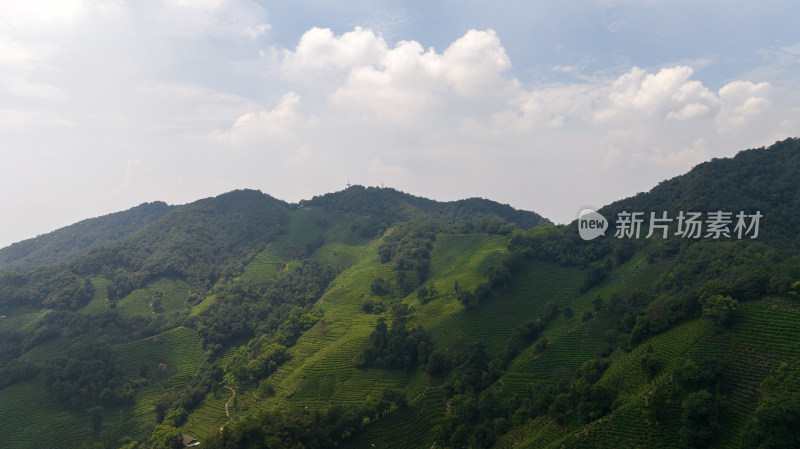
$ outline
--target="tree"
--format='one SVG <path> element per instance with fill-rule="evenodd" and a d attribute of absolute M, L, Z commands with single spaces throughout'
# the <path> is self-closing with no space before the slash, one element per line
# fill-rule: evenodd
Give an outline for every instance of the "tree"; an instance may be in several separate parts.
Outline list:
<path fill-rule="evenodd" d="M 608 268 L 603 264 L 596 263 L 591 265 L 586 271 L 586 277 L 582 285 L 580 286 L 579 291 L 583 294 L 604 280 L 608 272 Z"/>
<path fill-rule="evenodd" d="M 426 372 L 433 377 L 438 377 L 447 373 L 450 368 L 450 361 L 444 351 L 436 350 L 431 353 L 428 359 L 428 362 L 426 366 Z"/>
<path fill-rule="evenodd" d="M 426 303 L 429 298 L 429 291 L 426 287 L 422 286 L 417 291 L 417 297 L 421 303 Z"/>
<path fill-rule="evenodd" d="M 151 311 L 154 313 L 161 313 L 163 310 L 161 297 L 154 297 L 151 302 L 150 305 Z"/>
<path fill-rule="evenodd" d="M 573 404 L 569 394 L 563 393 L 556 396 L 549 407 L 549 413 L 559 425 L 563 425 L 566 421 L 567 414 L 571 411 Z"/>
<path fill-rule="evenodd" d="M 641 356 L 641 366 L 649 378 L 652 379 L 658 372 L 661 366 L 660 360 L 659 359 L 652 349 L 652 346 L 649 346 L 647 352 Z"/>
<path fill-rule="evenodd" d="M 458 295 L 458 299 L 460 303 L 466 307 L 470 307 L 478 303 L 478 299 L 475 294 L 467 290 L 459 290 Z"/>
<path fill-rule="evenodd" d="M 389 293 L 389 285 L 387 281 L 380 277 L 378 277 L 372 281 L 370 285 L 370 290 L 375 294 L 379 296 L 385 295 Z"/>
<path fill-rule="evenodd" d="M 790 290 L 788 292 L 789 296 L 790 296 L 796 299 L 800 299 L 800 281 L 796 281 L 791 284 Z"/>
<path fill-rule="evenodd" d="M 150 449 L 180 449 L 183 447 L 182 436 L 179 430 L 171 426 L 162 424 L 155 427 L 149 439 L 149 445 Z"/>
<path fill-rule="evenodd" d="M 733 314 L 738 306 L 738 301 L 728 296 L 724 296 L 719 294 L 715 294 L 707 298 L 703 302 L 703 315 L 712 319 L 717 326 L 724 328 L 729 325 Z"/>
<path fill-rule="evenodd" d="M 374 302 L 370 299 L 366 299 L 362 304 L 362 311 L 365 313 L 370 314 L 373 312 L 374 306 Z"/>
<path fill-rule="evenodd" d="M 181 426 L 186 420 L 188 416 L 187 412 L 183 407 L 178 407 L 178 408 L 168 413 L 164 419 L 163 424 L 170 426 L 175 427 Z"/>
<path fill-rule="evenodd" d="M 385 345 L 386 336 L 388 331 L 388 326 L 387 326 L 385 318 L 379 317 L 377 321 L 376 326 L 374 331 L 370 337 L 371 342 L 376 346 L 381 346 Z"/>
<path fill-rule="evenodd" d="M 756 447 L 760 449 L 784 449 L 800 447 L 800 397 L 795 386 L 800 378 L 796 367 L 782 362 L 761 385 L 762 396 L 755 414 L 755 420 L 747 426 L 742 447 Z"/>
<path fill-rule="evenodd" d="M 718 412 L 715 405 L 713 396 L 706 389 L 689 394 L 684 401 L 683 408 L 683 412 L 681 416 L 680 443 L 682 448 L 707 448 L 709 445 L 719 425 L 718 418 Z"/>

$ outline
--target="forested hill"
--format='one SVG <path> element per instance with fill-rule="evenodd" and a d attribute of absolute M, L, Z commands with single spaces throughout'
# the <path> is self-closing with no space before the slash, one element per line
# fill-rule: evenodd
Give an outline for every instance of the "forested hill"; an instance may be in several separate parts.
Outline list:
<path fill-rule="evenodd" d="M 314 197 L 310 200 L 300 202 L 301 206 L 306 205 L 322 207 L 328 210 L 337 210 L 371 216 L 381 220 L 386 224 L 399 221 L 434 217 L 454 225 L 471 228 L 480 223 L 512 223 L 524 230 L 539 226 L 548 226 L 554 223 L 534 212 L 515 209 L 508 205 L 481 198 L 474 198 L 445 202 L 441 202 L 415 196 L 389 188 L 365 187 L 357 185 L 345 190 Z"/>
<path fill-rule="evenodd" d="M 69 270 L 82 275 L 91 274 L 111 269 L 120 270 L 125 273 L 122 277 L 134 280 L 134 285 L 161 276 L 176 276 L 187 281 L 194 287 L 201 290 L 214 284 L 219 278 L 242 270 L 247 258 L 262 250 L 272 239 L 284 233 L 291 205 L 255 190 L 236 190 L 211 198 L 202 199 L 175 209 L 130 237 L 99 248 L 69 263 Z"/>
<path fill-rule="evenodd" d="M 29 270 L 39 266 L 39 270 L 23 277 L 11 276 L 0 280 L 0 288 L 6 286 L 0 297 L 0 304 L 76 308 L 89 299 L 79 278 L 102 274 L 109 282 L 107 287 L 109 299 L 118 299 L 158 278 L 173 277 L 185 281 L 197 295 L 202 295 L 219 280 L 241 273 L 252 258 L 278 237 L 289 232 L 290 213 L 302 208 L 345 214 L 349 230 L 361 238 L 375 238 L 397 223 L 411 220 L 428 222 L 463 232 L 510 232 L 512 219 L 526 227 L 550 222 L 535 213 L 515 210 L 509 206 L 482 199 L 473 199 L 444 203 L 412 196 L 395 190 L 353 186 L 345 190 L 292 205 L 255 190 L 237 190 L 177 207 L 159 203 L 145 204 L 129 211 L 84 221 L 34 240 L 42 248 L 26 258 L 18 258 L 15 267 L 27 260 Z M 128 234 L 112 239 L 110 231 L 105 233 L 107 244 L 100 245 L 101 238 L 91 236 L 114 229 L 115 224 Z M 315 242 L 320 236 L 315 234 L 304 237 L 312 240 L 300 252 L 311 252 L 324 241 Z M 74 293 L 54 300 L 51 290 L 70 288 Z M 5 249 L 21 255 L 21 248 L 33 245 L 25 241 Z M 68 261 L 63 267 L 55 267 L 56 263 Z M 327 222 L 327 217 L 319 216 L 320 223 Z M 145 224 L 144 216 L 151 219 Z"/>
<path fill-rule="evenodd" d="M 40 236 L 22 241 L 0 249 L 0 272 L 15 271 L 25 272 L 39 266 L 54 265 L 66 262 L 94 248 L 129 236 L 148 224 L 157 220 L 175 207 L 162 202 L 154 202 L 143 204 L 125 211 L 110 214 L 95 218 L 87 219 Z"/>
<path fill-rule="evenodd" d="M 549 220 L 533 212 L 514 209 L 509 205 L 479 198 L 440 202 L 419 197 L 395 190 L 355 185 L 345 190 L 316 197 L 311 200 L 301 202 L 299 206 L 315 206 L 363 215 L 365 219 L 355 225 L 362 227 L 362 233 L 372 235 L 399 221 L 432 218 L 471 229 L 475 226 L 498 226 L 510 222 L 523 229 L 553 224 Z M 160 201 L 142 204 L 131 209 L 81 221 L 72 225 L 0 249 L 0 273 L 10 271 L 27 272 L 37 267 L 55 265 L 70 261 L 101 246 L 123 240 L 177 208 Z M 201 240 L 208 242 L 215 239 L 208 233 L 216 232 L 216 222 L 202 224 L 207 217 L 226 215 L 238 206 L 244 209 L 234 219 L 257 219 L 259 213 L 277 213 L 299 207 L 279 200 L 265 209 L 266 202 L 247 204 L 245 198 L 266 200 L 260 192 L 243 190 L 181 206 L 166 219 L 131 241 L 111 247 L 113 251 L 137 252 L 135 264 L 146 266 L 143 253 L 158 247 L 161 255 L 173 249 L 195 232 L 205 233 Z M 179 267 L 151 267 L 158 271 L 183 270 Z M 236 225 L 228 221 L 226 235 L 236 231 Z M 253 225 L 240 220 L 245 235 Z M 166 238 L 166 233 L 174 231 L 185 235 Z M 218 214 L 212 211 L 219 206 Z M 219 247 L 213 251 L 220 253 Z"/>
<path fill-rule="evenodd" d="M 800 256 L 796 236 L 799 231 L 800 141 L 791 138 L 767 148 L 744 151 L 734 158 L 713 160 L 641 194 L 599 209 L 613 226 L 618 211 L 645 212 L 643 234 L 650 212 L 702 212 L 763 213 L 758 239 L 683 238 L 670 231 L 669 238 L 615 238 L 612 231 L 592 241 L 580 239 L 576 224 L 552 226 L 539 216 L 480 198 L 439 203 L 389 189 L 354 186 L 292 205 L 255 190 L 239 190 L 178 207 L 126 237 L 108 243 L 60 265 L 0 275 L 0 412 L 3 447 L 87 447 L 161 449 L 181 447 L 182 435 L 190 435 L 209 448 L 275 447 L 478 448 L 754 448 L 800 447 Z"/>
<path fill-rule="evenodd" d="M 742 151 L 732 158 L 715 159 L 699 164 L 687 173 L 662 182 L 650 191 L 615 202 L 599 210 L 612 224 L 620 211 L 644 212 L 646 223 L 649 218 L 649 212 L 667 211 L 669 217 L 674 218 L 681 211 L 703 212 L 703 219 L 708 212 L 721 211 L 732 212 L 735 225 L 735 215 L 741 211 L 750 214 L 760 211 L 762 216 L 758 241 L 778 247 L 800 248 L 800 176 L 800 138 L 791 138 L 776 143 L 768 147 Z"/>

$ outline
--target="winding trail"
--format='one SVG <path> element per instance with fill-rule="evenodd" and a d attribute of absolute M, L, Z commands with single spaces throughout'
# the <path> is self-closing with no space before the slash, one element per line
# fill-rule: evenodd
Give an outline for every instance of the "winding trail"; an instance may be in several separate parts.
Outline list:
<path fill-rule="evenodd" d="M 225 412 L 227 417 L 230 418 L 229 409 L 229 404 L 231 400 L 235 397 L 236 393 L 234 389 L 229 386 L 225 385 L 225 388 L 227 388 L 232 391 L 232 395 L 225 404 Z"/>

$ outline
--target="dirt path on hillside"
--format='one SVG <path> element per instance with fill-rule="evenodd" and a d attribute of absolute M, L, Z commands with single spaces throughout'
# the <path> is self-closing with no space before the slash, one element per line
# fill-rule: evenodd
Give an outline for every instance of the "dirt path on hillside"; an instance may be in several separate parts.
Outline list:
<path fill-rule="evenodd" d="M 231 400 L 235 397 L 236 393 L 234 389 L 226 385 L 225 388 L 227 388 L 232 391 L 232 395 L 230 399 L 225 403 L 225 412 L 227 417 L 230 418 L 229 409 L 229 404 Z"/>

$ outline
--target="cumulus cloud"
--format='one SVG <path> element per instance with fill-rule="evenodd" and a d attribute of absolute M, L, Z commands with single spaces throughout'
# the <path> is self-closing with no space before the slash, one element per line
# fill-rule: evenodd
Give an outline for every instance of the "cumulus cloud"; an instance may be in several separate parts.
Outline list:
<path fill-rule="evenodd" d="M 388 50 L 388 46 L 382 37 L 378 36 L 372 31 L 357 27 L 353 30 L 336 37 L 330 29 L 314 27 L 303 34 L 298 44 L 294 50 L 284 50 L 281 68 L 286 78 L 314 81 L 317 76 L 331 75 L 345 73 L 354 68 L 376 64 Z"/>
<path fill-rule="evenodd" d="M 607 106 L 595 112 L 594 118 L 600 122 L 628 118 L 634 115 L 644 114 L 649 116 L 662 115 L 669 119 L 678 119 L 682 120 L 696 118 L 707 113 L 717 102 L 717 96 L 697 80 L 689 80 L 694 70 L 686 65 L 662 69 L 657 73 L 648 73 L 640 68 L 634 68 L 613 81 L 610 87 Z"/>
<path fill-rule="evenodd" d="M 298 110 L 301 98 L 294 92 L 289 92 L 282 96 L 278 103 L 273 109 L 247 113 L 239 117 L 229 131 L 215 133 L 215 139 L 222 142 L 237 144 L 251 142 L 278 137 L 288 137 L 293 135 L 295 127 L 302 119 Z"/>
<path fill-rule="evenodd" d="M 490 29 L 485 31 L 471 30 L 448 47 L 444 52 L 441 59 L 445 78 L 450 82 L 457 93 L 470 96 L 484 95 L 488 93 L 501 93 L 519 87 L 519 83 L 515 79 L 507 80 L 501 75 L 511 69 L 511 63 L 495 31 Z"/>
<path fill-rule="evenodd" d="M 440 53 L 433 48 L 425 49 L 418 41 L 400 41 L 391 48 L 382 37 L 370 30 L 357 27 L 352 31 L 337 35 L 328 29 L 313 28 L 303 35 L 295 49 L 284 51 L 280 63 L 281 71 L 286 78 L 314 81 L 318 86 L 319 76 L 338 80 L 339 84 L 333 86 L 329 96 L 331 101 L 356 113 L 375 114 L 385 119 L 397 121 L 408 121 L 422 112 L 462 101 L 481 101 L 489 98 L 503 101 L 519 87 L 518 80 L 506 75 L 512 65 L 494 30 L 470 30 Z"/>
<path fill-rule="evenodd" d="M 400 41 L 392 46 L 372 30 L 357 27 L 338 36 L 328 29 L 314 28 L 305 32 L 294 49 L 283 51 L 277 62 L 285 80 L 292 75 L 297 88 L 315 76 L 325 76 L 331 82 L 314 85 L 324 91 L 304 107 L 315 115 L 315 121 L 304 120 L 298 113 L 299 95 L 288 93 L 275 108 L 253 111 L 240 116 L 229 130 L 218 134 L 218 138 L 232 142 L 274 141 L 278 135 L 294 137 L 286 154 L 294 154 L 292 148 L 329 148 L 368 162 L 368 178 L 413 178 L 416 173 L 383 163 L 400 153 L 415 166 L 432 162 L 438 165 L 457 157 L 464 165 L 486 165 L 481 159 L 490 150 L 497 165 L 518 161 L 520 166 L 556 158 L 546 152 L 558 150 L 560 159 L 585 166 L 580 170 L 601 169 L 608 173 L 650 166 L 641 173 L 662 177 L 684 170 L 718 152 L 744 130 L 749 120 L 770 108 L 769 84 L 735 80 L 715 92 L 694 77 L 694 69 L 686 64 L 652 70 L 636 67 L 616 76 L 578 76 L 574 82 L 524 86 L 510 73 L 512 64 L 497 34 L 492 30 L 469 30 L 440 52 L 414 41 Z M 302 160 L 305 150 L 291 161 Z M 303 133 L 296 132 L 299 123 L 303 123 Z M 729 126 L 741 127 L 732 133 Z"/>
<path fill-rule="evenodd" d="M 770 104 L 768 97 L 771 86 L 767 82 L 755 83 L 748 81 L 734 81 L 720 88 L 719 94 L 722 104 L 722 108 L 718 121 L 722 130 L 726 130 L 735 127 L 744 125 L 747 121 L 766 110 Z"/>

